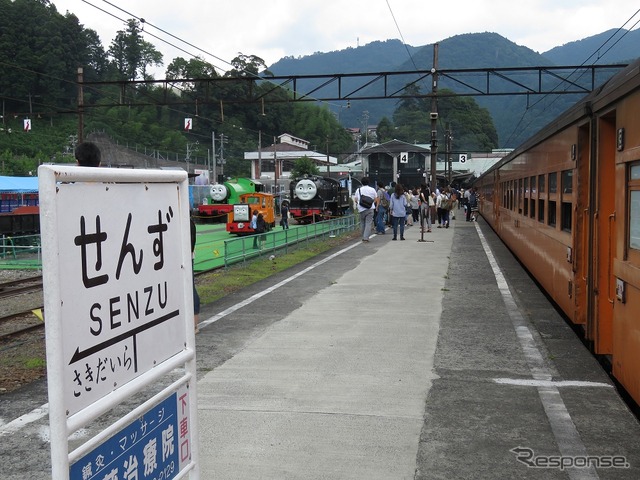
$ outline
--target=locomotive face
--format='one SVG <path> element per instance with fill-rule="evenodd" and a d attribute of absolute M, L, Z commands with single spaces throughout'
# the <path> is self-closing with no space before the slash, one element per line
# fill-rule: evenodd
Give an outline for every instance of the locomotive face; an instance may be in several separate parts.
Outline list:
<path fill-rule="evenodd" d="M 307 179 L 301 179 L 296 185 L 295 189 L 295 193 L 298 198 L 303 201 L 308 201 L 312 199 L 316 196 L 317 192 L 317 188 L 315 183 L 311 180 Z"/>
<path fill-rule="evenodd" d="M 227 191 L 226 187 L 222 184 L 214 184 L 216 185 L 211 185 L 210 190 L 210 195 L 213 200 L 217 202 L 220 202 L 225 200 L 227 196 Z"/>

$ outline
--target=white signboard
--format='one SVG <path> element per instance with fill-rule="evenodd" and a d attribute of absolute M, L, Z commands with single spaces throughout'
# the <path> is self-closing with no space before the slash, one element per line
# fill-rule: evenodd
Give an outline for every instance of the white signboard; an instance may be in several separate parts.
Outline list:
<path fill-rule="evenodd" d="M 129 170 L 63 166 L 41 166 L 39 170 L 40 218 L 42 234 L 46 337 L 52 453 L 52 470 L 55 478 L 65 478 L 68 473 L 65 441 L 68 434 L 181 364 L 188 373 L 181 385 L 195 377 L 195 338 L 193 334 L 193 303 L 187 175 L 185 171 Z"/>
<path fill-rule="evenodd" d="M 61 387 L 64 393 L 64 405 L 68 415 L 72 415 L 185 348 L 186 284 L 183 251 L 190 245 L 184 245 L 183 230 L 188 221 L 184 216 L 176 183 L 57 182 L 54 199 L 41 198 L 42 207 L 47 209 L 47 202 L 53 202 L 55 231 L 43 231 L 43 247 L 52 235 L 56 236 L 57 290 L 59 297 L 59 311 L 45 310 L 46 322 L 60 321 L 63 369 Z M 45 284 L 45 296 L 53 286 Z"/>
<path fill-rule="evenodd" d="M 461 163 L 465 163 L 467 159 L 467 154 L 459 154 L 459 160 L 457 160 Z"/>
<path fill-rule="evenodd" d="M 178 198 L 175 184 L 106 184 L 101 189 L 90 183 L 69 183 L 59 185 L 57 194 L 59 254 L 61 269 L 60 289 L 63 341 L 65 405 L 71 415 L 183 349 L 185 344 L 185 330 L 180 316 L 184 315 L 180 224 Z"/>

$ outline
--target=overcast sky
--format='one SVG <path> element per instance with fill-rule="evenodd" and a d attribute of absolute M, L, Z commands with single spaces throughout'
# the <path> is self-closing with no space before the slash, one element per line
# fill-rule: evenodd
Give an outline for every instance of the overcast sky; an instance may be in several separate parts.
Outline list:
<path fill-rule="evenodd" d="M 176 1 L 150 0 L 50 0 L 62 15 L 67 11 L 75 14 L 83 26 L 97 31 L 105 48 L 109 46 L 117 31 L 125 29 L 123 20 L 134 17 L 144 18 L 147 23 L 145 30 L 183 49 L 179 50 L 158 39 L 148 35 L 144 38 L 163 53 L 165 67 L 176 57 L 190 58 L 191 54 L 200 56 L 222 70 L 228 70 L 230 60 L 239 54 L 260 56 L 268 66 L 285 56 L 303 56 L 318 52 L 326 52 L 364 45 L 377 40 L 400 39 L 413 46 L 428 45 L 462 33 L 495 32 L 518 44 L 540 52 L 614 28 L 635 29 L 640 16 L 637 12 L 640 7 L 637 0 L 456 0 L 433 2 L 423 0 L 182 0 Z M 163 29 L 165 33 L 149 25 Z"/>

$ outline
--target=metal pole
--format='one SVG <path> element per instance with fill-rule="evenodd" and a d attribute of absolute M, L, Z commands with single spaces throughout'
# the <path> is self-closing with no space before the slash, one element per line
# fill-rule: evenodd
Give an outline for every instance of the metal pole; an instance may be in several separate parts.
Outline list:
<path fill-rule="evenodd" d="M 435 191 L 437 187 L 437 173 L 436 168 L 438 143 L 437 142 L 437 121 L 438 117 L 437 104 L 437 89 L 438 75 L 437 71 L 438 65 L 438 42 L 434 46 L 434 51 L 433 66 L 431 70 L 432 76 L 432 87 L 431 108 L 431 112 L 430 116 L 431 120 L 431 158 L 430 167 L 431 181 L 430 183 L 432 191 Z"/>
<path fill-rule="evenodd" d="M 261 130 L 259 130 L 258 151 L 258 167 L 255 178 L 259 180 L 261 177 L 262 163 L 261 152 L 262 134 Z"/>
<path fill-rule="evenodd" d="M 327 154 L 326 152 L 327 168 L 327 176 L 330 177 L 330 169 L 329 150 L 329 138 L 327 134 L 326 139 L 326 148 Z"/>
<path fill-rule="evenodd" d="M 83 68 L 79 66 L 77 71 L 78 93 L 78 144 L 83 142 L 83 113 L 84 109 L 83 96 Z"/>
<path fill-rule="evenodd" d="M 220 153 L 221 174 L 223 177 L 223 182 L 224 180 L 224 162 L 225 164 L 224 155 L 224 134 L 220 133 L 220 141 L 221 155 Z"/>
<path fill-rule="evenodd" d="M 273 145 L 274 149 L 273 153 L 274 165 L 274 194 L 277 195 L 278 193 L 278 175 L 277 154 L 277 149 L 276 138 L 274 135 L 273 139 L 274 143 Z"/>
<path fill-rule="evenodd" d="M 215 137 L 215 133 L 216 132 L 212 131 L 212 153 L 213 175 L 213 184 L 217 183 L 217 166 L 216 158 Z"/>

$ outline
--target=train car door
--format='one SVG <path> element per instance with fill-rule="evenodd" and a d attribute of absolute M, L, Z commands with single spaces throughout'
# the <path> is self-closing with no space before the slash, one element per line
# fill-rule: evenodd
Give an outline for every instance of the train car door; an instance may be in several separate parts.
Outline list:
<path fill-rule="evenodd" d="M 587 124 L 578 128 L 578 135 L 575 154 L 576 170 L 576 179 L 575 188 L 577 192 L 574 213 L 574 219 L 572 245 L 574 276 L 574 305 L 575 311 L 572 319 L 574 323 L 581 325 L 585 328 L 587 324 L 588 296 L 590 289 L 588 282 L 589 268 L 589 226 L 590 170 L 591 155 L 590 142 L 591 125 Z M 588 339 L 593 340 L 585 329 L 584 334 Z"/>
<path fill-rule="evenodd" d="M 599 117 L 597 125 L 596 169 L 591 171 L 595 173 L 593 180 L 595 188 L 595 203 L 593 211 L 593 244 L 592 257 L 593 287 L 590 292 L 593 308 L 589 321 L 590 325 L 589 329 L 594 343 L 594 351 L 598 354 L 612 354 L 612 333 L 615 284 L 613 273 L 613 261 L 615 254 L 616 241 L 615 216 L 615 202 L 616 194 L 615 171 L 616 138 L 615 125 L 615 113 Z"/>

